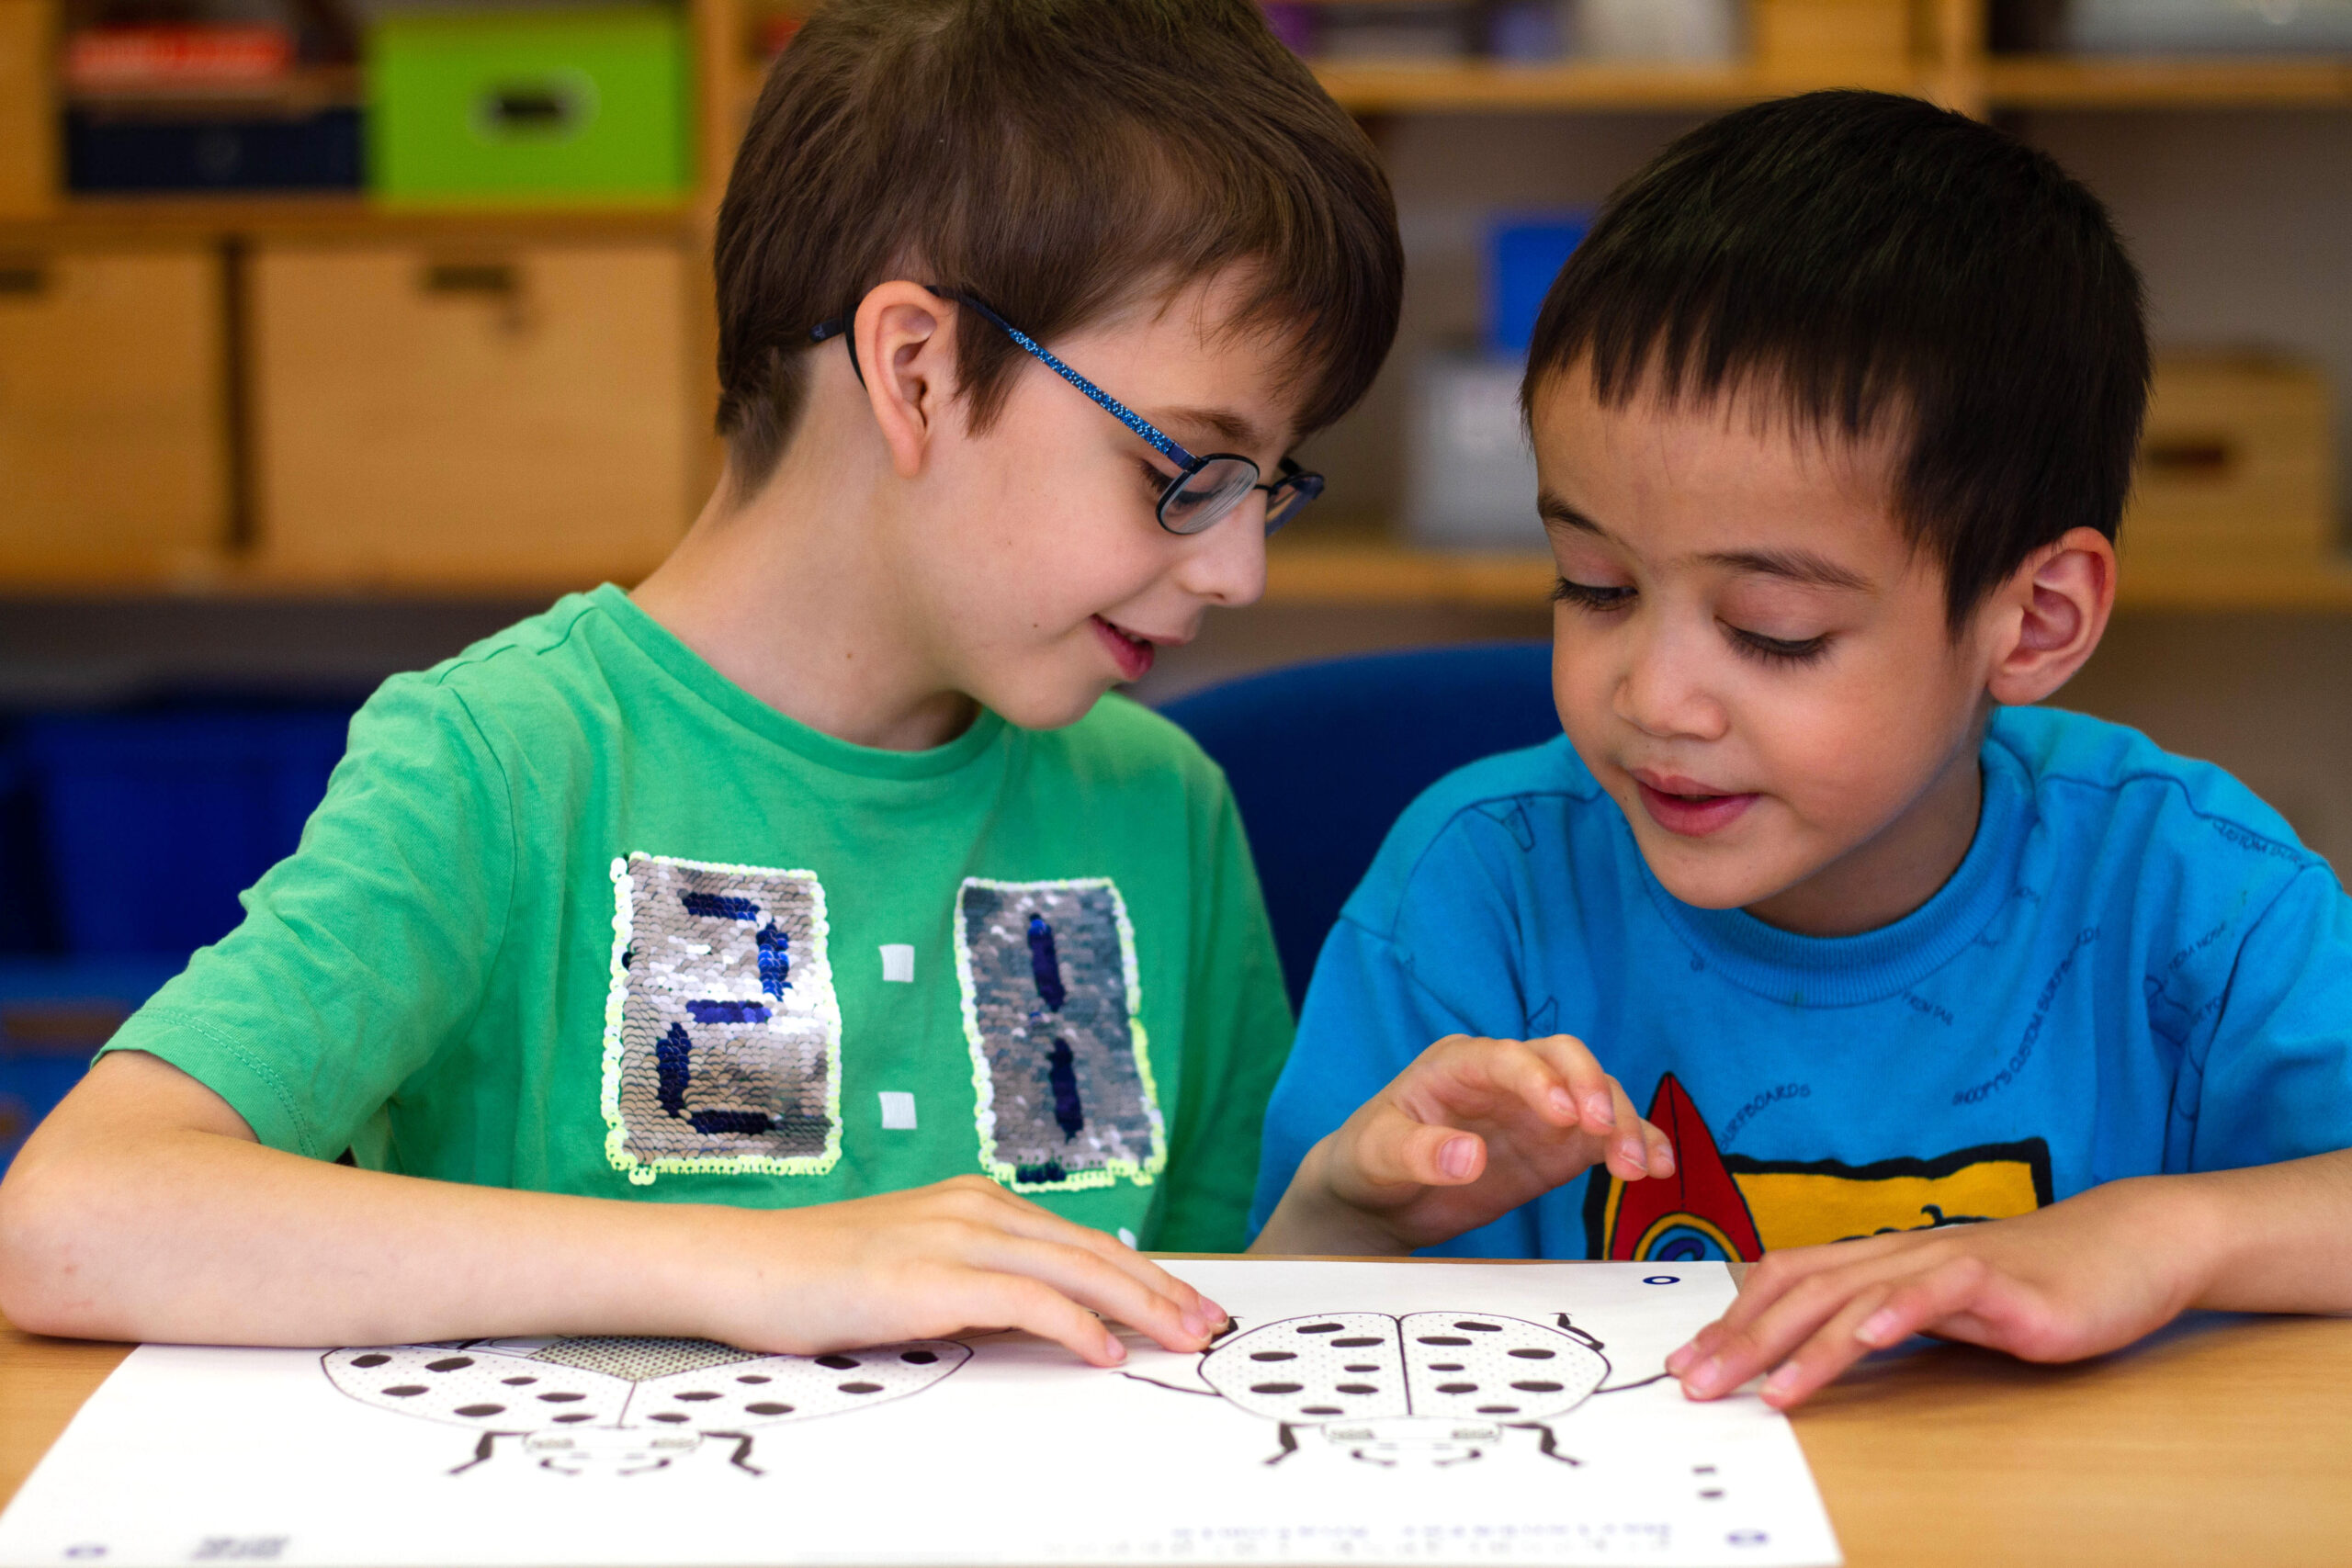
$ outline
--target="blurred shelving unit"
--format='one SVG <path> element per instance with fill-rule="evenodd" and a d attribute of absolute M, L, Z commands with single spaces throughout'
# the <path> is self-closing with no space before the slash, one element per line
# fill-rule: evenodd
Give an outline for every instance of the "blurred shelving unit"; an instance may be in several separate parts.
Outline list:
<path fill-rule="evenodd" d="M 717 472 L 707 264 L 716 212 L 733 152 L 772 52 L 787 39 L 799 0 L 679 0 L 692 66 L 694 173 L 686 189 L 655 203 L 394 206 L 363 196 L 80 197 L 62 188 L 59 0 L 0 0 L 0 351 L 52 339 L 11 335 L 10 316 L 37 316 L 53 282 L 96 258 L 132 254 L 178 258 L 177 296 L 206 295 L 213 324 L 187 333 L 186 374 L 211 384 L 198 432 L 165 433 L 187 463 L 181 515 L 167 527 L 123 520 L 136 495 L 85 517 L 34 515 L 6 477 L 51 432 L 130 409 L 136 397 L 68 375 L 41 426 L 0 411 L 0 595 L 176 592 L 202 596 L 492 597 L 642 573 L 694 513 Z M 583 362 L 607 367 L 650 353 L 662 363 L 628 376 L 632 398 L 676 400 L 661 515 L 534 570 L 529 550 L 469 549 L 469 527 L 445 524 L 373 549 L 288 551 L 271 415 L 288 354 L 272 333 L 276 257 L 366 252 L 397 256 L 416 288 L 510 331 L 557 334 L 596 318 L 578 289 L 659 287 L 675 294 L 624 344 L 597 340 L 532 365 L 525 381 L 555 398 Z M 1368 120 L 1441 114 L 1690 114 L 1824 85 L 1857 85 L 1911 92 L 1969 112 L 2352 108 L 2352 58 L 2141 59 L 1996 53 L 1988 44 L 1987 0 L 1749 0 L 1747 57 L 1709 65 L 1567 60 L 1544 64 L 1319 62 L 1318 74 L 1340 103 Z M 1273 553 L 1268 598 L 1275 604 L 1516 605 L 1540 602 L 1548 577 L 1539 558 L 1416 552 L 1381 531 L 1317 526 Z M 2352 612 L 2352 566 L 2223 563 L 2127 569 L 2127 604 Z M 358 73 L 334 67 L 297 72 L 272 89 L 284 100 L 321 106 L 359 102 Z M 379 367 L 330 342 L 306 369 L 306 400 L 333 393 L 333 371 L 362 386 Z M 540 272 L 573 277 L 580 256 L 607 258 L 607 282 L 574 280 L 569 310 L 526 309 Z M 529 460 L 510 446 L 451 458 L 458 470 Z M 122 548 L 76 547 L 75 530 L 124 527 Z M 336 418 L 383 417 L 387 403 L 361 396 Z M 402 396 L 433 395 L 421 366 L 414 384 Z"/>

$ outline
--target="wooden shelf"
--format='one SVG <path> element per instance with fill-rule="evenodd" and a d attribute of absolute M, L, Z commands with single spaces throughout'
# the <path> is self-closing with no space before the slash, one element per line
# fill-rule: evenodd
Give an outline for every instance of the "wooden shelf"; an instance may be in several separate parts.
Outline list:
<path fill-rule="evenodd" d="M 186 196 L 76 197 L 62 201 L 44 218 L 0 219 L 0 246 L 46 246 L 79 243 L 146 243 L 237 236 L 270 239 L 444 239 L 527 241 L 628 237 L 681 238 L 690 232 L 700 210 L 684 197 L 626 206 L 473 206 L 437 208 L 389 207 L 360 195 L 294 194 L 277 196 L 239 194 L 218 197 Z"/>
<path fill-rule="evenodd" d="M 1549 557 L 1532 552 L 1438 552 L 1377 542 L 1306 543 L 1279 545 L 1269 556 L 1266 604 L 1281 605 L 1415 606 L 1542 610 L 1555 578 Z M 2221 564 L 2124 560 L 2120 604 L 2127 610 L 2252 611 L 2352 613 L 2352 556 L 2314 563 L 2287 560 Z"/>
<path fill-rule="evenodd" d="M 1754 101 L 1782 90 L 1747 64 L 1708 66 L 1573 62 L 1545 65 L 1320 62 L 1315 74 L 1337 101 L 1353 113 L 1590 110 L 1704 111 Z M 1907 79 L 1885 85 L 1906 92 L 1917 85 Z"/>
<path fill-rule="evenodd" d="M 2340 57 L 2257 59 L 1996 57 L 1985 63 L 1985 93 L 1990 103 L 1996 107 L 2104 108 L 2352 106 L 2352 60 Z"/>

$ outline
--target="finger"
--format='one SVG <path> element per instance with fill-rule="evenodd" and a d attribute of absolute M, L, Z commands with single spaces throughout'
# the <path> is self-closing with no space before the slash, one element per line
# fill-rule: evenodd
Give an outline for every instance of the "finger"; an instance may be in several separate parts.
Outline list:
<path fill-rule="evenodd" d="M 1625 1181 L 1639 1180 L 1647 1176 L 1647 1145 L 1642 1123 L 1623 1087 L 1612 1077 L 1607 1080 L 1611 1108 L 1611 1130 L 1606 1164 L 1611 1172 Z"/>
<path fill-rule="evenodd" d="M 1723 1322 L 1731 1328 L 1742 1328 L 1770 1309 L 1782 1295 L 1816 1273 L 1886 1258 L 1917 1247 L 1925 1233 L 1902 1233 L 1829 1244 L 1772 1251 L 1748 1269 L 1734 1303 L 1724 1314 Z"/>
<path fill-rule="evenodd" d="M 1640 1122 L 1646 1151 L 1646 1166 L 1650 1177 L 1662 1179 L 1672 1176 L 1676 1168 L 1676 1160 L 1670 1139 L 1663 1130 L 1645 1120 Z"/>
<path fill-rule="evenodd" d="M 1475 1180 L 1486 1168 L 1485 1143 L 1476 1135 L 1442 1124 L 1422 1121 L 1385 1095 L 1366 1104 L 1342 1130 L 1346 1149 L 1336 1168 L 1347 1173 L 1347 1186 L 1361 1190 L 1342 1195 L 1365 1197 L 1375 1201 L 1393 1200 L 1426 1186 L 1453 1186 Z"/>
<path fill-rule="evenodd" d="M 1821 1327 L 1860 1292 L 1879 1283 L 1863 1269 L 1840 1269 L 1810 1273 L 1781 1293 L 1770 1307 L 1743 1324 L 1735 1324 L 1727 1313 L 1718 1340 L 1679 1376 L 1686 1395 L 1695 1399 L 1713 1399 L 1744 1385 L 1749 1379 L 1782 1361 L 1797 1346 Z"/>
<path fill-rule="evenodd" d="M 1576 1111 L 1573 1119 L 1589 1131 L 1603 1132 L 1611 1126 L 1616 1106 L 1609 1091 L 1611 1080 L 1584 1042 L 1568 1035 L 1555 1035 L 1527 1043 L 1530 1050 L 1539 1055 L 1565 1086 Z"/>
<path fill-rule="evenodd" d="M 1393 1083 L 1388 1098 L 1414 1120 L 1432 1123 L 1510 1114 L 1529 1107 L 1546 1122 L 1574 1121 L 1575 1103 L 1541 1057 L 1526 1043 L 1453 1035 L 1431 1048 Z"/>
<path fill-rule="evenodd" d="M 1084 1247 L 1026 1239 L 1001 1232 L 984 1233 L 971 1239 L 962 1255 L 968 1265 L 1036 1280 L 1083 1307 L 1136 1328 L 1170 1351 L 1191 1351 L 1204 1348 L 1209 1331 L 1187 1322 L 1179 1305 Z"/>
<path fill-rule="evenodd" d="M 1121 1241 L 1099 1230 L 1071 1222 L 986 1179 L 975 1177 L 970 1183 L 954 1182 L 964 1215 L 981 1224 L 994 1224 L 1011 1235 L 1038 1241 L 1079 1247 L 1171 1302 L 1187 1325 L 1204 1336 L 1214 1333 L 1229 1319 L 1226 1311 L 1197 1290 Z"/>
<path fill-rule="evenodd" d="M 1117 1366 L 1126 1359 L 1125 1348 L 1099 1316 L 1039 1280 L 977 1269 L 958 1270 L 964 1287 L 955 1292 L 956 1315 L 971 1324 L 998 1324 L 1062 1344 L 1089 1363 L 1101 1367 Z"/>
<path fill-rule="evenodd" d="M 1877 1286 L 1861 1291 L 1769 1375 L 1760 1393 L 1766 1403 L 1785 1410 L 1802 1403 L 1870 1351 L 1895 1344 L 1926 1325 L 1963 1311 L 1978 1296 L 1992 1270 L 1979 1258 L 1963 1253 L 1892 1286 Z"/>

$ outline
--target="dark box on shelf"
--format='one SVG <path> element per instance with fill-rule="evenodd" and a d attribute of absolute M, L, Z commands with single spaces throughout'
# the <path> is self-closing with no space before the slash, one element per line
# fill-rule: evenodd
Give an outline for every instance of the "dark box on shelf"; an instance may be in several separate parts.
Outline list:
<path fill-rule="evenodd" d="M 100 109 L 71 109 L 64 118 L 68 188 L 80 193 L 155 193 L 220 191 L 357 190 L 363 184 L 361 111 L 352 107 L 331 107 L 305 114 L 191 115 L 181 118 Z"/>

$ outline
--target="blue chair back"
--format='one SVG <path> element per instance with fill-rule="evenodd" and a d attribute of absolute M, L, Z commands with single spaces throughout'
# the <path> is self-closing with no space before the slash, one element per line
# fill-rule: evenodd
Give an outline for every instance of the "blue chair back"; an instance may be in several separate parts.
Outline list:
<path fill-rule="evenodd" d="M 1321 944 L 1394 821 L 1415 797 L 1446 773 L 1478 758 L 1542 742 L 1560 733 L 1551 694 L 1547 642 L 1511 642 L 1363 655 L 1295 666 L 1236 680 L 1170 702 L 1160 711 L 1192 734 L 1228 776 L 1259 868 L 1293 1005 L 1301 1001 Z"/>

